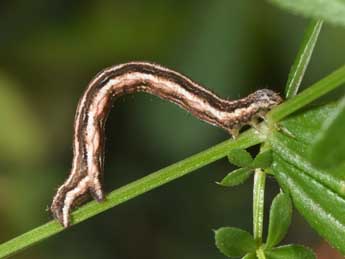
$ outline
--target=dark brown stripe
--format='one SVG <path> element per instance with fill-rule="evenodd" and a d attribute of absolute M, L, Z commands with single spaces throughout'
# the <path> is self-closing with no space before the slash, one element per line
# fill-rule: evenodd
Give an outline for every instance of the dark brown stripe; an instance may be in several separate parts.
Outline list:
<path fill-rule="evenodd" d="M 94 198 L 100 201 L 103 197 L 103 193 L 99 186 L 98 181 L 102 178 L 104 163 L 104 151 L 105 139 L 104 128 L 112 103 L 114 99 L 125 94 L 129 94 L 140 91 L 149 93 L 174 103 L 180 106 L 190 112 L 196 117 L 211 124 L 218 126 L 227 130 L 232 134 L 237 135 L 238 130 L 243 126 L 281 102 L 282 98 L 276 93 L 270 90 L 265 89 L 259 90 L 245 98 L 233 101 L 222 99 L 210 91 L 181 74 L 170 70 L 166 70 L 157 65 L 148 63 L 129 63 L 119 67 L 109 68 L 98 73 L 95 79 L 89 85 L 79 102 L 75 118 L 74 149 L 78 143 L 79 152 L 74 152 L 76 162 L 70 183 L 65 182 L 55 196 L 51 208 L 54 215 L 66 228 L 69 224 L 68 214 L 63 212 L 70 208 L 66 205 L 66 198 L 69 192 L 76 189 L 85 176 L 90 176 L 90 182 L 86 182 L 86 187 L 72 195 L 71 201 L 72 207 L 78 200 L 83 199 L 87 192 L 90 192 Z M 103 87 L 109 83 L 109 80 L 124 76 L 131 73 L 139 73 L 143 75 L 153 75 L 157 81 L 153 81 L 144 79 L 130 80 L 126 85 L 121 81 L 119 86 L 113 85 L 106 94 L 107 103 L 102 102 L 98 104 L 94 103 L 95 97 Z M 99 145 L 94 144 L 94 139 L 90 139 L 86 136 L 91 108 L 91 104 L 102 105 L 98 107 L 93 107 L 100 113 L 94 118 L 93 131 L 100 135 Z M 190 93 L 192 100 L 187 96 L 176 92 L 174 88 L 165 87 L 160 84 L 159 79 L 163 79 L 173 83 Z M 97 176 L 88 167 L 88 153 L 93 157 L 91 166 L 97 166 L 101 175 Z M 90 154 L 91 150 L 87 150 L 87 146 L 88 140 L 94 151 Z M 199 103 L 206 102 L 205 106 L 194 104 L 195 99 Z M 218 111 L 228 113 L 223 117 L 218 115 Z M 96 193 L 98 187 L 99 193 Z"/>

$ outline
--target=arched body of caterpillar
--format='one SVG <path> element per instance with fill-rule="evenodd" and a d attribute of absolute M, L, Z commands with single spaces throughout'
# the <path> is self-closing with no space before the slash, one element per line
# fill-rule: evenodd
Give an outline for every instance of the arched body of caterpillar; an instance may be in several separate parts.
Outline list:
<path fill-rule="evenodd" d="M 113 102 L 117 97 L 137 92 L 146 92 L 176 104 L 201 120 L 227 130 L 232 136 L 236 136 L 241 127 L 252 122 L 258 118 L 263 116 L 273 107 L 282 102 L 282 98 L 276 93 L 271 90 L 265 89 L 258 90 L 244 98 L 236 100 L 228 100 L 219 97 L 215 94 L 183 75 L 159 65 L 145 62 L 131 62 L 108 68 L 97 74 L 87 87 L 79 102 L 75 117 L 74 130 L 73 151 L 74 155 L 70 174 L 66 181 L 60 186 L 52 202 L 51 210 L 55 218 L 66 228 L 70 223 L 70 212 L 76 202 L 89 194 L 98 201 L 104 200 L 104 195 L 100 178 L 103 172 L 104 152 L 104 126 Z"/>

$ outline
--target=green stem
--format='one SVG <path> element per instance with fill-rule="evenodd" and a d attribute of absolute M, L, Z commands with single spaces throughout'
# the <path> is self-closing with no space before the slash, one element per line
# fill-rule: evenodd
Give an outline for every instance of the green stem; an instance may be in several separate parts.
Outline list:
<path fill-rule="evenodd" d="M 258 134 L 253 130 L 248 130 L 242 134 L 238 139 L 234 140 L 230 139 L 190 157 L 160 170 L 111 192 L 106 198 L 106 201 L 99 203 L 93 201 L 89 203 L 77 210 L 72 215 L 72 225 L 76 224 L 133 198 L 189 173 L 226 156 L 231 149 L 239 148 L 243 149 L 260 143 L 264 140 L 264 136 Z M 0 245 L 0 259 L 14 254 L 38 242 L 63 230 L 63 228 L 55 221 L 51 221 L 19 236 Z"/>
<path fill-rule="evenodd" d="M 241 148 L 243 149 L 265 141 L 266 134 L 259 134 L 252 130 L 247 130 L 236 141 L 228 140 L 197 154 L 149 175 L 111 192 L 107 197 L 106 201 L 102 203 L 91 202 L 77 210 L 72 215 L 74 225 L 135 197 L 194 171 L 223 157 L 232 149 Z M 267 115 L 267 121 L 270 123 L 280 120 L 319 97 L 345 83 L 345 66 L 342 67 L 304 91 L 297 96 L 285 102 L 274 109 Z M 63 228 L 55 221 L 51 221 L 0 245 L 0 259 L 14 254 L 21 250 L 30 246 L 63 230 Z M 255 175 L 256 182 L 254 188 L 254 235 L 259 244 L 262 242 L 263 198 L 264 193 L 265 173 L 257 171 Z"/>
<path fill-rule="evenodd" d="M 260 247 L 261 248 L 257 249 L 256 254 L 259 259 L 266 259 L 266 256 L 263 249 Z"/>
<path fill-rule="evenodd" d="M 304 37 L 296 57 L 293 65 L 290 70 L 287 83 L 285 89 L 285 97 L 288 99 L 296 95 L 305 73 L 306 69 L 307 68 L 321 29 L 323 23 L 320 19 L 316 21 L 312 21 L 308 26 L 304 34 Z"/>
<path fill-rule="evenodd" d="M 284 118 L 292 113 L 308 104 L 345 83 L 345 65 L 344 65 L 326 77 L 311 86 L 296 96 L 286 101 L 277 107 L 267 114 L 267 120 L 272 120 L 272 122 L 276 122 Z"/>
<path fill-rule="evenodd" d="M 256 169 L 255 172 L 254 180 L 253 197 L 253 235 L 256 242 L 257 247 L 260 247 L 262 243 L 263 224 L 264 208 L 264 198 L 265 186 L 266 174 L 260 169 Z"/>

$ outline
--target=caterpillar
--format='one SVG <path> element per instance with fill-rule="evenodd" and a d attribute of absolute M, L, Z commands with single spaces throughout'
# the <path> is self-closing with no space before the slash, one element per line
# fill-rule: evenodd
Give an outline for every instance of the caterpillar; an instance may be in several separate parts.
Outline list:
<path fill-rule="evenodd" d="M 259 117 L 263 117 L 271 108 L 281 103 L 283 99 L 274 91 L 267 89 L 262 89 L 255 92 L 242 99 L 234 100 L 223 99 L 187 77 L 179 73 L 159 65 L 146 62 L 131 62 L 110 67 L 98 73 L 88 85 L 84 93 L 81 97 L 76 112 L 74 126 L 73 153 L 73 159 L 71 171 L 67 179 L 57 190 L 50 208 L 54 217 L 65 227 L 70 226 L 70 212 L 77 203 L 89 194 L 97 201 L 103 201 L 105 197 L 100 179 L 103 172 L 104 158 L 104 129 L 106 120 L 114 100 L 121 96 L 137 92 L 143 92 L 151 94 L 176 104 L 186 110 L 199 119 L 215 126 L 225 129 L 235 138 L 241 127 L 251 123 Z"/>

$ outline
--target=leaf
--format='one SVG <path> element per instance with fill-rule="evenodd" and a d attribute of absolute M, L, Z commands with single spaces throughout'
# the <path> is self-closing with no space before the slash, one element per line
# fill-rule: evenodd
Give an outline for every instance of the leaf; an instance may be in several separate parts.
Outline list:
<path fill-rule="evenodd" d="M 324 122 L 321 127 L 320 132 L 316 135 L 315 140 L 312 144 L 311 149 L 311 161 L 317 166 L 325 169 L 338 166 L 345 162 L 345 143 L 344 139 L 345 127 L 345 98 L 344 96 L 335 109 Z"/>
<path fill-rule="evenodd" d="M 287 99 L 292 97 L 296 95 L 305 73 L 306 69 L 307 68 L 321 29 L 322 25 L 322 21 L 318 20 L 319 21 L 312 21 L 309 25 L 304 34 L 303 40 L 296 57 L 294 61 L 293 65 L 290 70 L 287 83 L 285 89 L 285 96 Z"/>
<path fill-rule="evenodd" d="M 232 149 L 228 155 L 228 158 L 229 162 L 239 167 L 249 167 L 253 160 L 249 152 L 243 149 L 234 149 L 233 151 Z"/>
<path fill-rule="evenodd" d="M 275 108 L 268 112 L 266 116 L 266 120 L 272 122 L 277 122 L 306 106 L 307 104 L 311 103 L 318 98 L 341 86 L 345 83 L 345 64 L 339 68 L 325 77 L 320 80 L 304 90 L 293 98 L 287 100 Z"/>
<path fill-rule="evenodd" d="M 215 231 L 215 235 L 216 245 L 219 250 L 226 256 L 231 257 L 243 256 L 247 253 L 254 252 L 256 248 L 255 242 L 251 234 L 241 229 L 230 227 L 223 227 Z"/>
<path fill-rule="evenodd" d="M 315 255 L 311 249 L 300 245 L 287 245 L 275 248 L 274 248 L 270 250 L 265 250 L 265 254 L 267 259 L 316 259 Z"/>
<path fill-rule="evenodd" d="M 332 104 L 314 108 L 299 114 L 281 122 L 281 126 L 285 128 L 294 135 L 294 139 L 283 134 L 276 132 L 269 140 L 274 152 L 278 153 L 280 157 L 284 157 L 284 160 L 300 169 L 323 184 L 336 193 L 345 198 L 345 180 L 334 177 L 335 173 L 317 168 L 307 159 L 308 149 L 319 130 L 323 122 L 328 116 L 334 112 L 336 105 Z"/>
<path fill-rule="evenodd" d="M 269 220 L 269 226 L 268 235 L 266 243 L 266 248 L 271 248 L 280 243 L 286 234 L 288 229 L 291 222 L 292 212 L 292 206 L 290 198 L 288 194 L 280 193 L 274 198 L 271 206 Z"/>
<path fill-rule="evenodd" d="M 232 187 L 241 184 L 247 180 L 252 173 L 252 169 L 246 168 L 240 168 L 231 172 L 226 176 L 225 176 L 219 184 L 223 186 L 230 187 Z"/>
<path fill-rule="evenodd" d="M 336 248 L 345 254 L 345 242 L 344 238 L 345 234 L 345 200 L 335 193 L 308 175 L 287 163 L 283 159 L 277 155 L 273 164 L 274 175 L 281 186 L 285 191 L 290 193 L 295 206 L 299 212 L 318 233 L 326 239 Z"/>
<path fill-rule="evenodd" d="M 308 159 L 307 152 L 310 145 L 317 134 L 324 120 L 333 113 L 337 106 L 335 105 L 324 106 L 306 110 L 281 122 L 281 126 L 287 128 L 294 136 L 293 138 L 278 132 L 273 133 L 269 140 L 273 153 L 273 160 L 272 167 L 273 173 L 279 184 L 285 192 L 290 194 L 294 205 L 299 212 L 318 233 L 336 248 L 345 254 L 345 216 L 345 181 L 335 177 L 329 171 L 316 168 Z"/>
<path fill-rule="evenodd" d="M 320 19 L 333 24 L 345 26 L 345 1 L 333 0 L 317 0 L 319 1 L 311 0 L 270 0 L 268 1 L 280 7 L 288 10 L 294 13 L 309 17 Z"/>
<path fill-rule="evenodd" d="M 267 168 L 271 165 L 272 161 L 272 154 L 271 150 L 267 150 L 258 154 L 255 158 L 251 165 L 252 168 Z"/>

